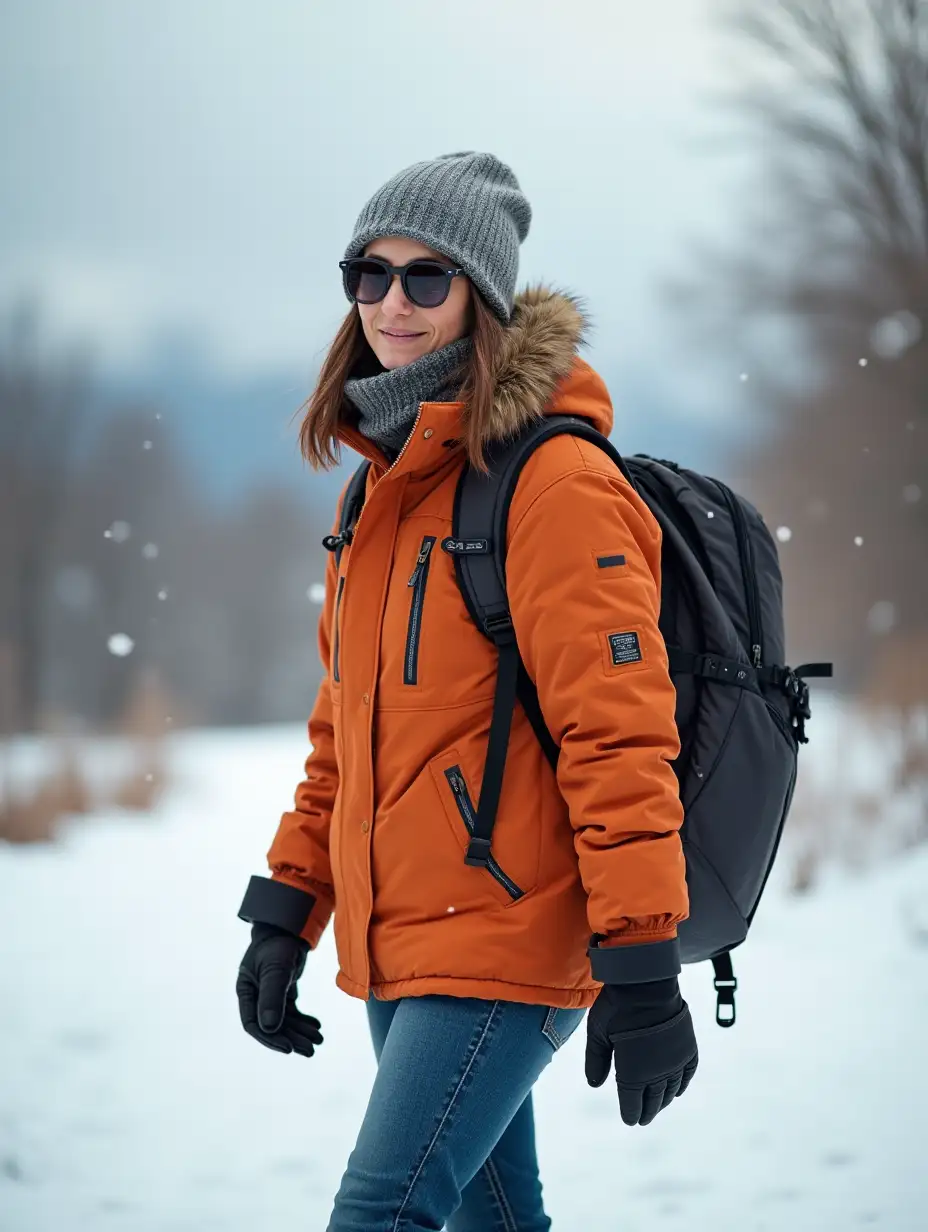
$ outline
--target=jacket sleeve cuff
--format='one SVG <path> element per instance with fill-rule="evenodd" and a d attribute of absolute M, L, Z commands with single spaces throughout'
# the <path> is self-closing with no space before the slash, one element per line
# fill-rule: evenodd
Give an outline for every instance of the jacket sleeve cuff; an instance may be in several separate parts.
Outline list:
<path fill-rule="evenodd" d="M 250 923 L 258 922 L 275 925 L 298 936 L 303 933 L 317 899 L 313 894 L 282 882 L 253 874 L 238 912 L 238 918 Z"/>
<path fill-rule="evenodd" d="M 626 984 L 651 982 L 677 976 L 681 970 L 679 940 L 675 937 L 668 940 L 601 948 L 595 938 L 588 951 L 593 979 L 604 984 Z"/>

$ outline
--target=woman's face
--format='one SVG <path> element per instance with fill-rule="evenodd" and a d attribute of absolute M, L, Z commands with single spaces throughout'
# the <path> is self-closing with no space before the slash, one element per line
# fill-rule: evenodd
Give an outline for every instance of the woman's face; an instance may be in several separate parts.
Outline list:
<path fill-rule="evenodd" d="M 383 367 L 389 369 L 400 367 L 466 336 L 471 330 L 471 285 L 465 276 L 452 278 L 449 294 L 444 303 L 435 308 L 419 308 L 405 297 L 399 277 L 394 277 L 386 297 L 379 304 L 357 304 L 365 337 Z M 415 241 L 401 237 L 385 237 L 373 241 L 364 249 L 364 255 L 378 257 L 395 266 L 401 266 L 419 258 L 433 258 L 453 266 L 443 255 Z"/>

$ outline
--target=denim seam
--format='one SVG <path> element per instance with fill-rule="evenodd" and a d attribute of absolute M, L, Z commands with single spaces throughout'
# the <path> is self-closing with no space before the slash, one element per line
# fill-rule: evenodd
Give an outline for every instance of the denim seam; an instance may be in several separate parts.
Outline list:
<path fill-rule="evenodd" d="M 556 1019 L 557 1007 L 550 1007 L 543 1028 L 543 1033 L 555 1047 L 556 1051 L 563 1045 L 563 1040 L 556 1029 L 554 1023 Z"/>
<path fill-rule="evenodd" d="M 489 1185 L 504 1225 L 503 1232 L 518 1232 L 518 1226 L 502 1185 L 500 1177 L 491 1156 L 486 1161 L 484 1165 Z"/>
<path fill-rule="evenodd" d="M 499 1001 L 494 1001 L 480 1036 L 476 1043 L 439 1123 L 410 1182 L 393 1224 L 391 1232 L 400 1232 L 400 1219 L 424 1167 L 439 1138 L 446 1121 L 482 1047 L 499 1006 Z"/>

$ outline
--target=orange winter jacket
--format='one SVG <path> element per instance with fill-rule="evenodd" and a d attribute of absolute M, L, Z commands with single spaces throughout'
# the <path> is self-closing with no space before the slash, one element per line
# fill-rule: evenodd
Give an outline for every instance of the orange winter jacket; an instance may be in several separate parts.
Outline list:
<path fill-rule="evenodd" d="M 480 793 L 496 676 L 496 650 L 471 622 L 456 583 L 453 560 L 439 545 L 451 532 L 454 494 L 463 463 L 460 403 L 424 403 L 405 448 L 393 464 L 346 420 L 339 439 L 372 460 L 364 508 L 338 570 L 330 557 L 317 640 L 325 672 L 309 721 L 310 752 L 292 810 L 284 813 L 267 857 L 272 879 L 312 896 L 302 936 L 314 947 L 333 912 L 341 989 L 359 998 L 443 994 L 573 1007 L 590 1005 L 601 985 L 590 966 L 596 948 L 634 947 L 639 961 L 646 946 L 672 941 L 688 907 L 680 829 L 683 814 L 672 762 L 679 752 L 674 690 L 658 622 L 660 603 L 660 530 L 646 505 L 608 457 L 592 444 L 564 434 L 541 444 L 520 475 L 509 518 L 507 584 L 518 647 L 560 754 L 555 776 L 520 705 L 516 708 L 488 870 L 465 865 L 464 856 Z M 520 295 L 499 363 L 495 412 L 487 439 L 506 436 L 538 414 L 582 415 L 607 435 L 614 421 L 609 395 L 600 377 L 575 354 L 585 322 L 575 303 L 566 296 L 538 289 Z M 421 603 L 413 611 L 416 563 L 427 569 Z"/>

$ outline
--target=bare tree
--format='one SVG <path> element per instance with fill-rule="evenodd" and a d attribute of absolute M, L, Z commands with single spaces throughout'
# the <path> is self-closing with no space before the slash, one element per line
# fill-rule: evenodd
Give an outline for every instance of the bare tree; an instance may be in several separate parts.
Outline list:
<path fill-rule="evenodd" d="M 44 612 L 52 569 L 53 547 L 67 502 L 68 490 L 86 414 L 89 392 L 88 358 L 79 352 L 51 358 L 42 353 L 37 308 L 23 302 L 0 328 L 0 642 L 4 647 L 8 698 L 5 708 L 14 727 L 29 731 L 36 725 L 40 704 L 42 665 L 46 657 Z"/>
<path fill-rule="evenodd" d="M 773 525 L 783 527 L 783 557 L 791 657 L 833 657 L 845 684 L 865 686 L 881 640 L 928 627 L 928 214 L 928 0 L 737 0 L 726 11 L 744 85 L 725 100 L 728 113 L 749 125 L 762 180 L 744 208 L 744 237 L 726 251 L 708 254 L 727 324 L 746 323 L 756 343 L 758 322 L 786 324 L 801 360 L 786 374 L 758 348 L 752 355 L 770 430 L 742 460 L 738 479 Z"/>

